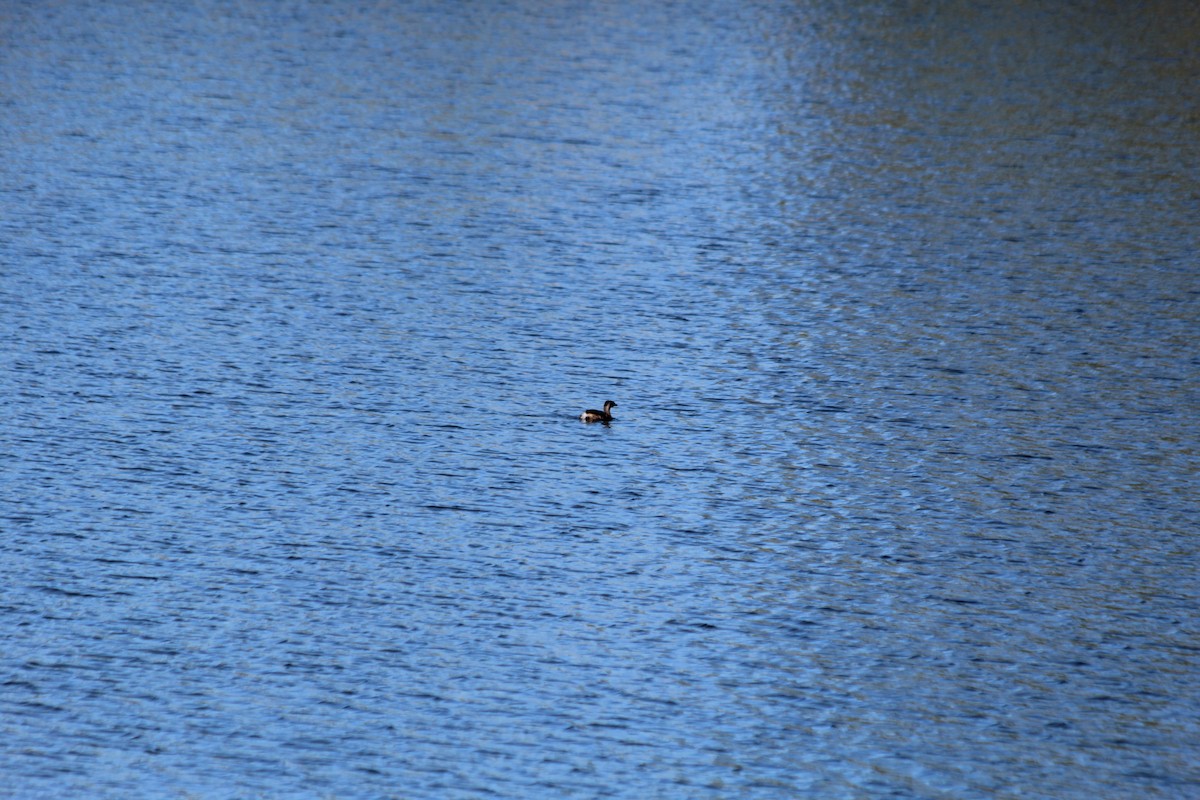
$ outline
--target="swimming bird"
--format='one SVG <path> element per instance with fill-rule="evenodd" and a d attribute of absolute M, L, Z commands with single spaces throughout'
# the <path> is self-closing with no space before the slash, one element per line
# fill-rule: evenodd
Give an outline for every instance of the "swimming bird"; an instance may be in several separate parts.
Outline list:
<path fill-rule="evenodd" d="M 583 412 L 580 416 L 580 420 L 587 423 L 600 422 L 607 424 L 613 419 L 609 409 L 618 406 L 613 400 L 606 400 L 602 411 L 594 409 L 589 409 Z"/>

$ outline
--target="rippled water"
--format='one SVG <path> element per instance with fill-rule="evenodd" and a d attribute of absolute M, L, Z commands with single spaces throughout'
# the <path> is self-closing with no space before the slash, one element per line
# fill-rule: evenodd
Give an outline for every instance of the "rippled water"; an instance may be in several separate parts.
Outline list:
<path fill-rule="evenodd" d="M 2 593 L 0 795 L 15 797 L 804 797 L 1175 798 L 1200 794 L 1197 581 L 1197 169 L 1200 165 L 1200 18 L 1186 4 L 1076 10 L 702 0 L 677 4 L 334 4 L 328 8 L 247 3 L 11 5 L 0 19 L 4 212 L 0 219 Z M 619 403 L 612 426 L 582 425 L 576 415 L 610 397 Z"/>

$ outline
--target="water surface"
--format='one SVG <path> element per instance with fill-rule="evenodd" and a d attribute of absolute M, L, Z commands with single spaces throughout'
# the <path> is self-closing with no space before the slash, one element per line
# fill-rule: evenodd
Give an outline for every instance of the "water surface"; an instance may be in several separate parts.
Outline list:
<path fill-rule="evenodd" d="M 268 8 L 257 4 L 12 6 L 4 17 L 0 255 L 2 575 L 0 794 L 15 797 L 915 797 L 1064 798 L 1181 797 L 1200 793 L 1196 546 L 1197 394 L 1197 14 L 1186 8 L 1055 10 L 701 1 L 676 4 L 419 4 Z M 612 426 L 579 424 L 576 414 L 611 397 L 619 403 Z"/>

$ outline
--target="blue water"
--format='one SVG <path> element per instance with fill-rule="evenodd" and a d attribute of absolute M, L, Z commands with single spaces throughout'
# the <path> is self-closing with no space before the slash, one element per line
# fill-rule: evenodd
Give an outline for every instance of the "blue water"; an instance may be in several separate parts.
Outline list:
<path fill-rule="evenodd" d="M 1188 6 L 1059 9 L 691 0 L 681 3 L 532 4 L 9 4 L 0 17 L 0 399 L 0 797 L 1175 798 L 1200 796 L 1198 407 L 1199 15 Z M 618 403 L 612 425 L 583 425 L 576 416 L 610 398 Z"/>

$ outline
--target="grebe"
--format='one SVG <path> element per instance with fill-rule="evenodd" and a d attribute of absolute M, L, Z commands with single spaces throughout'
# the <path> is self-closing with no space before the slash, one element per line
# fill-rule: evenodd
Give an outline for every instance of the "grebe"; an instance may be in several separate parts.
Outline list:
<path fill-rule="evenodd" d="M 603 411 L 593 409 L 589 409 L 583 412 L 580 416 L 580 420 L 587 423 L 599 422 L 606 423 L 610 422 L 613 418 L 609 410 L 617 405 L 613 400 L 605 400 Z"/>

